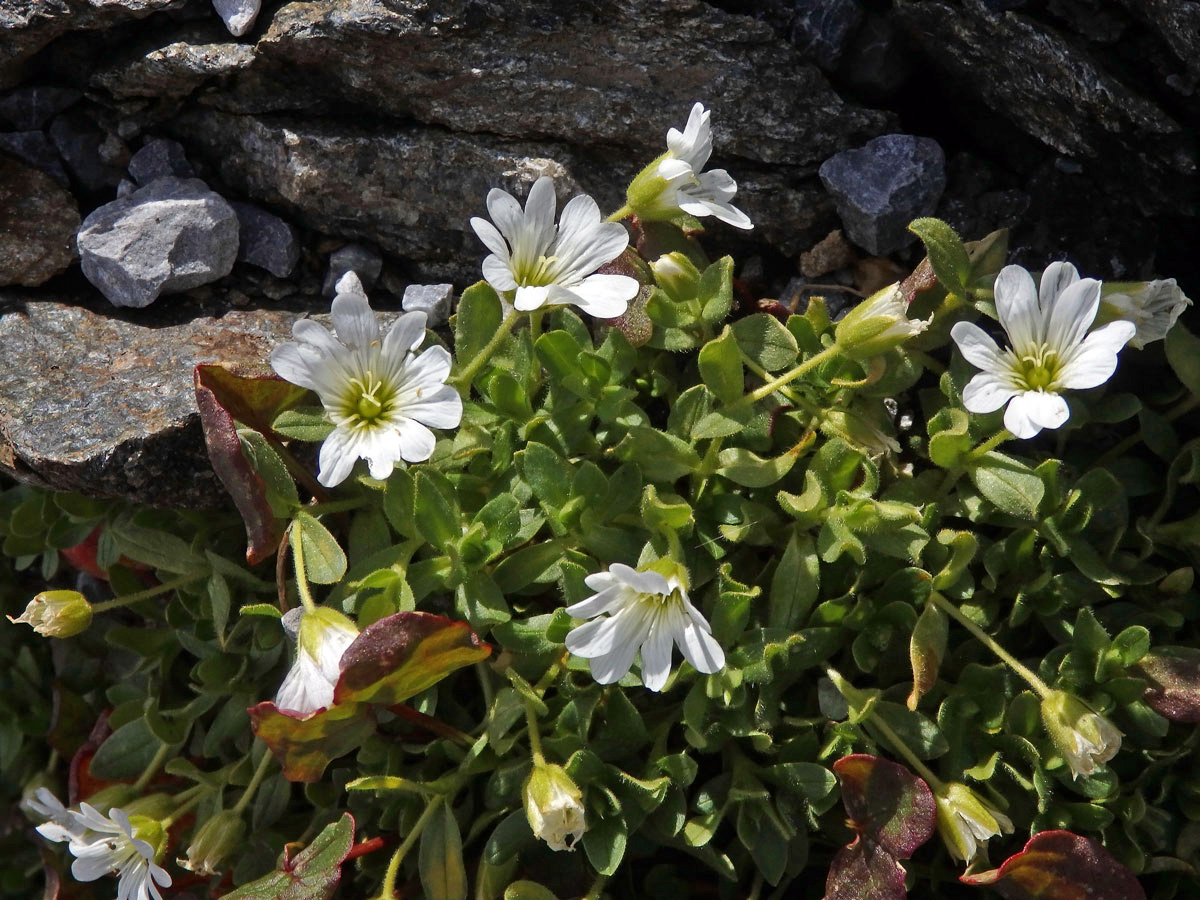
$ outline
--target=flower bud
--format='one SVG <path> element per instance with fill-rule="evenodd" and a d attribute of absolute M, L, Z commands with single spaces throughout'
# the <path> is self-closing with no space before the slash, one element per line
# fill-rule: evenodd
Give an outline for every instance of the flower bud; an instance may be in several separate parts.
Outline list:
<path fill-rule="evenodd" d="M 137 840 L 145 841 L 153 849 L 153 859 L 157 860 L 161 858 L 167 842 L 167 831 L 160 820 L 146 815 L 133 814 L 128 816 L 129 823 L 132 828 L 132 837 Z"/>
<path fill-rule="evenodd" d="M 667 203 L 665 198 L 669 188 L 669 181 L 658 173 L 660 165 L 670 154 L 665 152 L 646 166 L 633 180 L 627 190 L 626 200 L 628 205 L 638 217 L 644 220 L 664 219 L 678 214 L 678 208 Z"/>
<path fill-rule="evenodd" d="M 1102 765 L 1115 756 L 1120 749 L 1122 734 L 1109 720 L 1093 711 L 1076 696 L 1060 690 L 1055 690 L 1042 700 L 1041 707 L 1043 722 L 1053 742 L 1071 770 L 1073 780 L 1080 775 L 1091 775 Z"/>
<path fill-rule="evenodd" d="M 573 850 L 575 844 L 586 830 L 585 812 L 580 790 L 563 768 L 557 764 L 535 763 L 533 769 L 523 788 L 525 811 L 534 835 L 544 841 L 553 850 Z"/>
<path fill-rule="evenodd" d="M 952 857 L 969 864 L 976 855 L 982 843 L 1002 833 L 1010 833 L 1014 830 L 1011 820 L 987 803 L 973 790 L 961 783 L 953 782 L 941 786 L 935 793 L 938 830 Z"/>
<path fill-rule="evenodd" d="M 39 634 L 50 637 L 65 638 L 79 634 L 89 628 L 92 618 L 92 607 L 83 594 L 73 590 L 54 590 L 40 593 L 33 598 L 20 617 L 7 616 L 11 622 L 29 624 Z"/>
<path fill-rule="evenodd" d="M 661 256 L 650 264 L 656 283 L 674 302 L 681 303 L 697 299 L 701 275 L 700 271 L 684 253 L 674 251 Z"/>
<path fill-rule="evenodd" d="M 881 354 L 902 344 L 909 339 L 925 330 L 932 320 L 909 319 L 906 305 L 898 284 L 892 284 L 862 301 L 837 323 L 835 334 L 836 342 L 845 354 L 858 359 L 864 359 Z"/>
<path fill-rule="evenodd" d="M 194 832 L 192 839 L 186 850 L 187 856 L 177 860 L 178 864 L 191 871 L 205 876 L 215 874 L 226 860 L 238 847 L 244 836 L 246 825 L 241 815 L 230 810 L 222 810 L 210 818 Z"/>
<path fill-rule="evenodd" d="M 1100 306 L 1095 322 L 1095 328 L 1116 320 L 1131 321 L 1137 330 L 1128 343 L 1139 350 L 1151 342 L 1164 339 L 1181 314 L 1193 302 L 1181 291 L 1174 278 L 1145 282 L 1106 282 L 1102 285 Z"/>

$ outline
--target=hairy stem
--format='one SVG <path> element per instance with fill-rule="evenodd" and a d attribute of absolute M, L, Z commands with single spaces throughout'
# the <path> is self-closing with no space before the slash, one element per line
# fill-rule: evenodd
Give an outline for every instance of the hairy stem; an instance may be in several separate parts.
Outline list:
<path fill-rule="evenodd" d="M 1027 681 L 1040 697 L 1044 698 L 1052 692 L 1051 688 L 1034 672 L 1019 661 L 993 638 L 955 606 L 935 591 L 930 596 L 929 600 L 957 621 L 1019 675 Z"/>

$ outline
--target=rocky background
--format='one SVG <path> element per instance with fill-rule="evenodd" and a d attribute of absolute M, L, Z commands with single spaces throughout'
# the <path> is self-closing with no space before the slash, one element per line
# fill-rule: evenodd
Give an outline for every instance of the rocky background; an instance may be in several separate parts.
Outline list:
<path fill-rule="evenodd" d="M 369 0 L 265 3 L 248 0 L 7 0 L 0 7 L 0 470 L 54 487 L 163 505 L 202 507 L 224 502 L 205 457 L 192 395 L 192 365 L 202 361 L 261 362 L 298 315 L 325 310 L 337 274 L 354 268 L 378 308 L 423 308 L 444 323 L 455 292 L 476 279 L 483 251 L 468 228 L 490 186 L 520 194 L 541 173 L 559 178 L 562 200 L 580 188 L 615 210 L 630 176 L 663 149 L 666 128 L 682 126 L 695 99 L 714 109 L 715 161 L 739 181 L 738 204 L 757 224 L 748 236 L 716 223 L 708 236 L 713 249 L 737 253 L 739 276 L 754 294 L 797 303 L 811 284 L 860 285 L 891 276 L 919 255 L 903 226 L 916 215 L 939 214 L 970 239 L 1010 226 L 1015 261 L 1035 267 L 1069 257 L 1088 275 L 1115 280 L 1175 275 L 1189 295 L 1200 293 L 1196 126 L 1200 121 L 1200 4 L 1190 0 Z"/>

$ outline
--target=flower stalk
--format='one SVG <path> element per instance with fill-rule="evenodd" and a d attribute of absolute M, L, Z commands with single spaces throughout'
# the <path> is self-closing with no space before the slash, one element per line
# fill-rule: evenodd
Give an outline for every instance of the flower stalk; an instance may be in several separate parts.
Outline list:
<path fill-rule="evenodd" d="M 935 591 L 930 594 L 930 601 L 952 617 L 1019 675 L 1026 680 L 1038 695 L 1044 699 L 1052 692 L 1051 688 L 1034 672 L 1018 660 L 993 638 L 939 593 Z"/>

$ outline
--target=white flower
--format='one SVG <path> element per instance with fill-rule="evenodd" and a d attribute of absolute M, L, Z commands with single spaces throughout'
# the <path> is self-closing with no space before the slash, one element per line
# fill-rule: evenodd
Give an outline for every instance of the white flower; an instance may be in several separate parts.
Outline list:
<path fill-rule="evenodd" d="M 548 305 L 573 304 L 595 317 L 610 318 L 622 315 L 640 287 L 636 279 L 618 274 L 594 274 L 598 268 L 622 255 L 628 244 L 628 233 L 620 223 L 603 222 L 597 203 L 588 195 L 575 196 L 564 206 L 557 228 L 555 222 L 556 199 L 553 179 L 542 175 L 531 188 L 523 211 L 515 197 L 500 189 L 492 189 L 487 196 L 488 211 L 494 223 L 478 217 L 470 219 L 474 231 L 491 252 L 482 265 L 485 280 L 500 293 L 515 292 L 512 306 L 521 311 L 535 310 Z"/>
<path fill-rule="evenodd" d="M 40 635 L 59 638 L 71 637 L 89 628 L 93 615 L 92 606 L 81 593 L 71 590 L 53 590 L 39 593 L 33 598 L 20 617 L 7 616 L 10 622 L 28 624 Z"/>
<path fill-rule="evenodd" d="M 112 808 L 106 817 L 88 803 L 81 803 L 79 811 L 62 810 L 75 821 L 70 827 L 50 822 L 36 828 L 42 836 L 53 841 L 68 841 L 71 853 L 77 858 L 70 869 L 74 878 L 82 882 L 90 882 L 106 875 L 118 876 L 117 900 L 163 900 L 156 884 L 167 888 L 172 882 L 171 876 L 155 862 L 165 841 L 166 834 L 159 821 L 143 816 L 129 817 L 122 809 Z M 63 807 L 55 798 L 53 806 L 56 813 Z"/>
<path fill-rule="evenodd" d="M 279 345 L 270 356 L 273 369 L 286 380 L 317 392 L 335 428 L 321 446 L 319 481 L 328 488 L 338 485 L 349 475 L 357 458 L 366 459 L 372 478 L 386 479 L 397 461 L 419 462 L 430 458 L 436 442 L 430 428 L 455 428 L 462 419 L 462 401 L 455 389 L 445 383 L 452 365 L 450 354 L 438 345 L 417 356 L 413 352 L 424 339 L 426 316 L 422 311 L 402 314 L 383 336 L 357 276 L 351 271 L 339 280 L 331 311 L 336 338 L 312 320 L 297 321 L 292 329 L 296 341 Z"/>
<path fill-rule="evenodd" d="M 974 859 L 981 845 L 994 836 L 1014 831 L 1012 821 L 985 801 L 971 789 L 961 783 L 953 782 L 941 786 L 935 793 L 938 829 L 952 857 L 968 863 Z"/>
<path fill-rule="evenodd" d="M 38 787 L 33 797 L 26 797 L 22 802 L 26 809 L 47 820 L 36 828 L 41 835 L 49 840 L 57 842 L 67 841 L 81 837 L 87 830 L 70 810 L 66 808 L 50 790 L 44 787 Z"/>
<path fill-rule="evenodd" d="M 684 656 L 699 672 L 709 674 L 719 671 L 725 664 L 724 652 L 712 636 L 709 623 L 691 602 L 678 576 L 665 577 L 655 571 L 639 571 L 620 563 L 610 566 L 608 571 L 587 576 L 584 583 L 597 593 L 567 608 L 569 614 L 578 618 L 597 618 L 572 630 L 565 639 L 567 649 L 577 656 L 588 659 L 593 677 L 601 684 L 615 683 L 628 672 L 640 648 L 643 684 L 651 690 L 661 691 L 670 675 L 673 642 L 678 645 Z"/>
<path fill-rule="evenodd" d="M 1103 286 L 1099 313 L 1097 321 L 1102 323 L 1118 319 L 1130 321 L 1135 325 L 1136 331 L 1129 344 L 1137 349 L 1142 349 L 1149 343 L 1164 339 L 1181 314 L 1192 302 L 1177 285 L 1174 278 L 1137 283 L 1107 283 Z"/>
<path fill-rule="evenodd" d="M 297 639 L 297 653 L 295 662 L 282 683 L 275 698 L 276 708 L 306 715 L 331 706 L 340 672 L 341 657 L 359 634 L 357 627 L 348 617 L 328 607 L 319 607 L 311 613 L 297 607 L 284 616 L 284 627 L 290 631 L 294 626 Z"/>
<path fill-rule="evenodd" d="M 697 217 L 712 216 L 738 228 L 749 229 L 753 227 L 749 217 L 730 203 L 737 191 L 736 183 L 725 169 L 702 171 L 712 152 L 711 112 L 698 102 L 693 107 L 683 133 L 672 127 L 667 134 L 668 152 L 657 159 L 633 180 L 627 195 L 629 204 L 640 217 L 653 220 L 668 217 L 680 211 Z"/>
<path fill-rule="evenodd" d="M 1043 722 L 1053 742 L 1070 769 L 1074 780 L 1080 775 L 1089 776 L 1118 753 L 1121 745 L 1122 733 L 1105 717 L 1091 710 L 1082 700 L 1064 691 L 1054 690 L 1042 700 L 1041 707 Z"/>
<path fill-rule="evenodd" d="M 995 284 L 995 302 L 998 317 L 1012 345 L 1002 351 L 977 324 L 957 322 L 950 333 L 966 359 L 983 371 L 973 377 L 963 392 L 963 403 L 968 411 L 988 414 L 1008 404 L 1004 419 L 1005 428 L 1018 438 L 1031 438 L 1045 428 L 1056 429 L 1068 419 L 1069 411 L 1062 390 L 1093 388 L 1105 382 L 1115 370 L 1118 352 L 1136 331 L 1132 322 L 1114 321 L 1088 334 L 1099 307 L 1100 283 L 1093 279 L 1079 279 L 1076 269 L 1068 263 L 1053 262 L 1041 277 L 1040 296 L 1028 271 L 1011 264 L 1000 271 Z"/>
<path fill-rule="evenodd" d="M 835 339 L 844 352 L 856 358 L 863 359 L 885 353 L 924 331 L 932 321 L 932 316 L 925 320 L 908 318 L 908 305 L 898 283 L 884 288 L 859 303 L 836 324 Z"/>
<path fill-rule="evenodd" d="M 523 788 L 525 812 L 533 833 L 553 850 L 574 850 L 574 845 L 586 830 L 585 810 L 579 788 L 560 765 L 537 762 Z"/>

